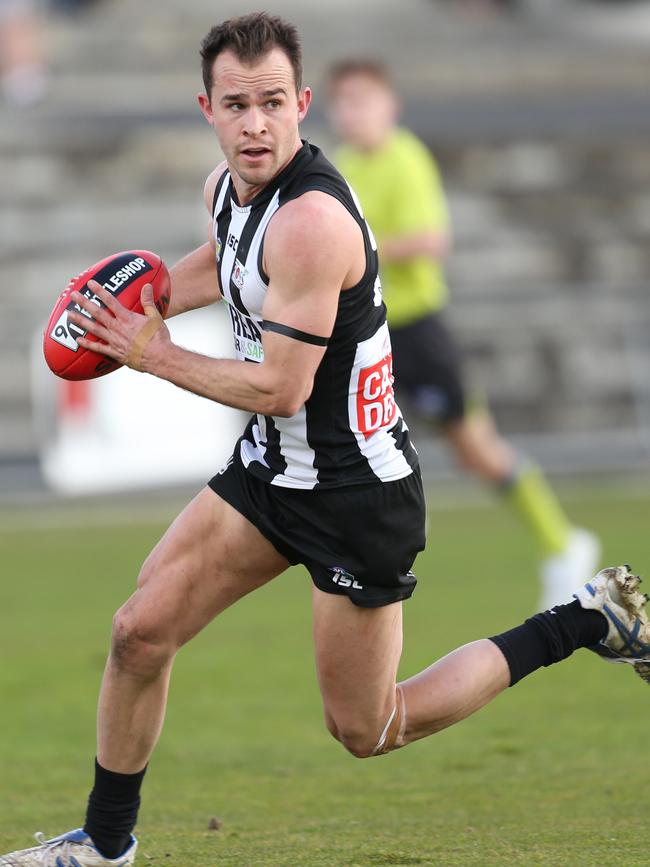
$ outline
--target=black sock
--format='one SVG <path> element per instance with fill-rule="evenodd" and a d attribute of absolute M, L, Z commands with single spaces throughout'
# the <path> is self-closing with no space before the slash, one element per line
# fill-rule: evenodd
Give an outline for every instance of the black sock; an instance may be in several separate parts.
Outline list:
<path fill-rule="evenodd" d="M 601 612 L 593 609 L 583 609 L 577 599 L 568 604 L 556 606 L 549 611 L 537 614 L 518 627 L 490 638 L 504 654 L 511 673 L 511 686 L 540 667 L 547 667 L 568 657 L 578 648 L 593 646 L 606 636 L 608 629 L 607 620 Z"/>
<path fill-rule="evenodd" d="M 136 824 L 140 801 L 140 789 L 147 768 L 136 774 L 123 774 L 105 770 L 95 759 L 95 783 L 89 798 L 84 830 L 92 839 L 100 854 L 109 859 L 114 859 L 123 854 L 130 844 L 131 834 Z"/>

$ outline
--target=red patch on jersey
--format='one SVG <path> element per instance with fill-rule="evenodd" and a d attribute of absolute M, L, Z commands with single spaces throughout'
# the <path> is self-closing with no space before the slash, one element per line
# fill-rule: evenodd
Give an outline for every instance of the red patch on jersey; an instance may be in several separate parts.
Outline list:
<path fill-rule="evenodd" d="M 397 410 L 393 387 L 394 378 L 392 371 L 392 352 L 376 363 L 360 370 L 357 394 L 357 423 L 359 429 L 367 439 L 377 431 L 389 425 L 396 418 Z"/>

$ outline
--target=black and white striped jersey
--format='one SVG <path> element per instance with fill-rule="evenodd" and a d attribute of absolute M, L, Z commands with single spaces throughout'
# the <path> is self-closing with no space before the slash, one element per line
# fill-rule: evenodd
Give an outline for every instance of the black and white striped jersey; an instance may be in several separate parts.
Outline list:
<path fill-rule="evenodd" d="M 287 202 L 311 190 L 321 191 L 339 200 L 361 226 L 366 252 L 366 271 L 358 284 L 341 293 L 333 333 L 315 377 L 312 394 L 295 415 L 289 418 L 253 415 L 238 445 L 243 463 L 250 472 L 272 484 L 297 489 L 333 488 L 375 482 L 388 482 L 408 476 L 417 465 L 417 455 L 409 439 L 408 429 L 394 398 L 391 346 L 378 273 L 377 247 L 353 190 L 317 147 L 305 142 L 292 161 L 245 207 L 240 206 L 228 171 L 220 179 L 215 190 L 213 214 L 219 284 L 231 321 L 237 359 L 260 364 L 264 359 L 262 340 L 262 308 L 269 281 L 263 267 L 263 246 L 266 229 L 275 212 Z"/>

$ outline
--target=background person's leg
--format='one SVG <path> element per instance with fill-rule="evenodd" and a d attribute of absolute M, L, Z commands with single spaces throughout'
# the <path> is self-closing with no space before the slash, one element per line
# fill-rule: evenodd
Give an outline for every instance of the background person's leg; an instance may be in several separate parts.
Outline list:
<path fill-rule="evenodd" d="M 525 457 L 521 458 L 499 434 L 493 421 L 487 410 L 475 409 L 446 424 L 442 430 L 461 465 L 496 488 L 502 495 L 505 501 L 531 531 L 541 553 L 540 574 L 542 589 L 539 607 L 543 611 L 554 604 L 570 601 L 572 592 L 587 581 L 598 569 L 601 548 L 596 537 L 590 532 L 573 526 L 541 469 Z"/>
<path fill-rule="evenodd" d="M 571 531 L 571 524 L 559 501 L 541 471 L 529 461 L 519 459 L 515 451 L 499 434 L 489 413 L 483 409 L 469 412 L 459 420 L 448 423 L 442 430 L 458 461 L 464 468 L 500 489 L 513 509 L 517 512 L 531 530 L 544 556 L 561 552 L 566 549 Z"/>
<path fill-rule="evenodd" d="M 598 568 L 600 553 L 599 541 L 592 533 L 573 527 L 563 508 L 541 470 L 525 457 L 521 457 L 499 433 L 483 399 L 469 391 L 464 377 L 462 352 L 441 314 L 433 314 L 400 329 L 391 329 L 399 402 L 404 396 L 418 416 L 444 435 L 458 463 L 468 471 L 493 487 L 530 530 L 541 552 L 540 575 L 542 590 L 539 607 L 545 609 L 556 603 L 570 601 L 573 590 L 585 583 Z"/>
<path fill-rule="evenodd" d="M 452 449 L 459 464 L 466 470 L 495 485 L 500 485 L 513 474 L 516 462 L 515 452 L 504 439 L 499 436 L 492 418 L 484 409 L 468 410 L 461 418 L 451 420 L 442 425 L 441 430 Z"/>

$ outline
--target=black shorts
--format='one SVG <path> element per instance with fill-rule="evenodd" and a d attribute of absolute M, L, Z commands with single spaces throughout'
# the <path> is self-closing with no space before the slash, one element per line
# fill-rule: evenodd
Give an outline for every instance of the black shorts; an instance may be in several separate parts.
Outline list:
<path fill-rule="evenodd" d="M 233 456 L 224 469 L 210 480 L 209 487 L 250 521 L 291 564 L 304 564 L 318 589 L 328 593 L 348 596 L 354 604 L 363 607 L 377 607 L 410 598 L 417 582 L 411 568 L 417 554 L 425 546 L 425 502 L 419 470 L 398 481 L 320 490 L 296 490 L 272 485 L 256 477 L 242 465 L 238 443 Z"/>
<path fill-rule="evenodd" d="M 403 394 L 418 413 L 443 424 L 460 420 L 466 415 L 466 394 L 463 379 L 461 353 L 441 315 L 434 313 L 404 327 L 390 329 L 393 352 L 393 366 L 398 394 L 398 401 Z"/>

